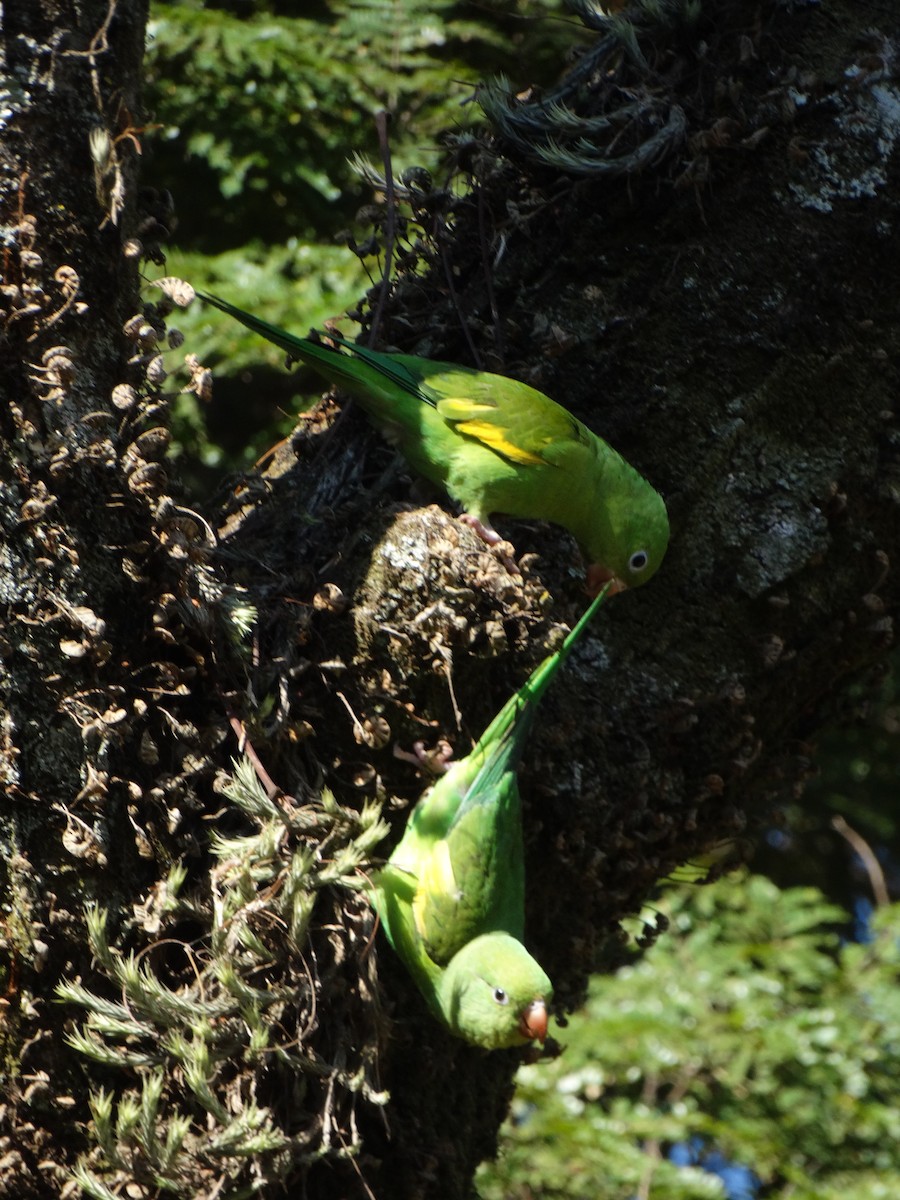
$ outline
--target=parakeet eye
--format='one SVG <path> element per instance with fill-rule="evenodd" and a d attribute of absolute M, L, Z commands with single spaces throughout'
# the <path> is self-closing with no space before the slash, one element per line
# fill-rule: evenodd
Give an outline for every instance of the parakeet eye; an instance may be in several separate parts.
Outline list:
<path fill-rule="evenodd" d="M 493 997 L 496 1002 L 501 1005 L 505 1005 L 508 1004 L 509 1000 L 508 996 L 504 989 L 498 987 L 493 990 Z"/>
<path fill-rule="evenodd" d="M 649 561 L 649 554 L 644 550 L 640 550 L 633 553 L 628 560 L 628 567 L 629 571 L 637 573 L 645 569 Z"/>

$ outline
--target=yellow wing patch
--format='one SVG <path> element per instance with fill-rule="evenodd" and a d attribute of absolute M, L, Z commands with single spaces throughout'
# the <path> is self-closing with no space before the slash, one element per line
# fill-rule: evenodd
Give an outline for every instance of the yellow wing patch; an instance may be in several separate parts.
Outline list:
<path fill-rule="evenodd" d="M 439 415 L 454 425 L 457 431 L 481 443 L 510 461 L 522 465 L 547 465 L 545 460 L 536 450 L 523 447 L 510 438 L 509 429 L 498 416 L 501 411 L 497 404 L 489 401 L 479 401 L 464 397 L 444 397 L 436 405 Z M 553 440 L 550 436 L 537 439 L 539 445 L 549 444 Z"/>
<path fill-rule="evenodd" d="M 441 397 L 436 406 L 439 413 L 444 419 L 454 422 L 465 421 L 476 418 L 481 415 L 498 412 L 496 404 L 488 402 L 480 402 L 464 397 Z"/>
<path fill-rule="evenodd" d="M 453 870 L 448 843 L 444 838 L 436 843 L 420 876 L 413 906 L 414 921 L 421 937 L 426 937 L 423 910 L 432 902 L 434 897 L 442 895 L 457 899 L 460 894 Z"/>
<path fill-rule="evenodd" d="M 456 428 L 464 434 L 476 439 L 510 460 L 523 465 L 542 465 L 545 461 L 542 457 L 524 449 L 509 441 L 503 429 L 487 421 L 470 420 L 456 424 Z"/>

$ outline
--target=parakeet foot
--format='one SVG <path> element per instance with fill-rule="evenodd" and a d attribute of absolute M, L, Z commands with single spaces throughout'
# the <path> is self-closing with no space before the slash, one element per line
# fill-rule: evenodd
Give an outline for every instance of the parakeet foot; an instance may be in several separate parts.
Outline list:
<path fill-rule="evenodd" d="M 501 535 L 492 527 L 488 521 L 483 521 L 472 513 L 464 512 L 459 516 L 461 521 L 471 527 L 476 534 L 489 546 L 494 546 L 503 541 Z"/>
<path fill-rule="evenodd" d="M 492 547 L 496 556 L 510 575 L 519 576 L 521 577 L 522 573 L 514 557 L 514 547 L 510 542 L 505 540 L 497 543 Z"/>
<path fill-rule="evenodd" d="M 434 748 L 426 750 L 424 741 L 418 741 L 413 744 L 413 751 L 408 751 L 395 745 L 393 749 L 394 757 L 403 761 L 409 762 L 415 766 L 422 768 L 432 775 L 440 775 L 447 772 L 453 756 L 453 749 L 445 739 L 440 739 Z"/>
<path fill-rule="evenodd" d="M 521 576 L 521 572 L 514 559 L 514 547 L 507 541 L 492 527 L 488 521 L 483 521 L 471 513 L 462 513 L 459 519 L 466 524 L 489 546 L 496 551 L 498 557 L 509 574 Z"/>

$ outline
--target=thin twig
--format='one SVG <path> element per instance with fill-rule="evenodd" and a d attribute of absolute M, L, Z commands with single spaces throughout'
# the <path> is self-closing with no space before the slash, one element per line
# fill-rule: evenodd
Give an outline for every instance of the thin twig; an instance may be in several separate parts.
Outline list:
<path fill-rule="evenodd" d="M 379 325 L 383 315 L 391 283 L 391 275 L 395 234 L 395 199 L 388 128 L 389 115 L 384 109 L 375 114 L 375 121 L 384 170 L 385 188 L 385 198 L 387 209 L 385 232 L 385 259 L 380 291 L 376 308 L 369 331 L 368 343 L 371 347 L 377 339 Z"/>
<path fill-rule="evenodd" d="M 462 731 L 462 715 L 456 697 L 453 680 L 453 663 L 452 652 L 447 646 L 441 646 L 439 650 L 443 663 L 455 719 L 458 730 Z"/>
<path fill-rule="evenodd" d="M 505 359 L 503 335 L 493 282 L 492 267 L 489 255 L 484 210 L 484 202 L 483 191 L 480 185 L 476 185 L 477 212 L 479 236 L 486 289 L 494 330 L 494 341 L 496 350 L 501 362 Z"/>
<path fill-rule="evenodd" d="M 481 369 L 482 364 L 459 300 L 453 280 L 452 271 L 443 246 L 439 245 L 439 253 L 447 284 L 449 293 L 462 330 L 467 342 L 472 359 L 472 363 L 477 369 Z"/>
<path fill-rule="evenodd" d="M 228 712 L 228 720 L 238 740 L 238 750 L 249 758 L 260 782 L 265 789 L 269 799 L 273 800 L 283 795 L 283 790 L 272 780 L 261 761 L 247 735 L 244 725 L 236 714 Z"/>
<path fill-rule="evenodd" d="M 365 730 L 361 722 L 354 712 L 350 704 L 341 692 L 337 690 L 336 695 L 345 707 L 350 717 L 353 724 L 355 739 L 364 745 L 366 736 Z"/>
<path fill-rule="evenodd" d="M 867 873 L 875 901 L 876 907 L 885 907 L 891 902 L 883 870 L 868 842 L 846 822 L 842 816 L 837 815 L 832 818 L 831 825 L 849 844 L 860 858 Z"/>

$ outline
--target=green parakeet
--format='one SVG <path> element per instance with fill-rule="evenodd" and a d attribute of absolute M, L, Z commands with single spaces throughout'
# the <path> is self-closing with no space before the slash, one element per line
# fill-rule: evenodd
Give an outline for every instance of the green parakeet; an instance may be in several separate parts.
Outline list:
<path fill-rule="evenodd" d="M 401 841 L 375 879 L 375 904 L 390 942 L 404 962 L 435 1014 L 459 1037 L 488 1049 L 511 1047 L 547 1037 L 547 1005 L 553 993 L 549 978 L 523 945 L 525 884 L 521 811 L 516 769 L 541 698 L 611 588 L 601 591 L 555 653 L 544 660 L 495 717 L 468 757 L 454 764 L 415 806 Z"/>
<path fill-rule="evenodd" d="M 422 475 L 441 486 L 465 508 L 465 518 L 490 544 L 501 540 L 490 524 L 490 514 L 498 512 L 521 518 L 540 518 L 560 524 L 573 534 L 588 562 L 587 583 L 592 596 L 609 581 L 612 593 L 647 582 L 658 569 L 668 544 L 669 524 L 663 498 L 617 452 L 557 403 L 523 382 L 461 366 L 400 354 L 379 353 L 328 334 L 345 353 L 306 338 L 296 337 L 216 297 L 200 292 L 201 298 L 230 315 L 359 400 L 371 419 Z"/>

